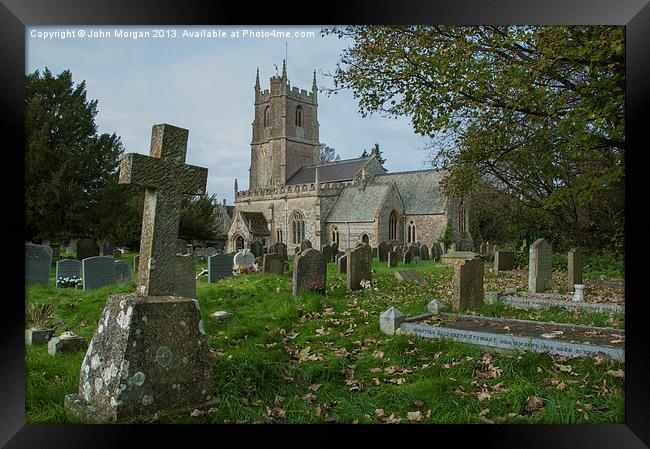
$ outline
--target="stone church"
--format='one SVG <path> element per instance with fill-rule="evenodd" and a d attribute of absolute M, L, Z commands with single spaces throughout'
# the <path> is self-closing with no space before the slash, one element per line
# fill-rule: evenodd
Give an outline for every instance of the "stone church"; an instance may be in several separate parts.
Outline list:
<path fill-rule="evenodd" d="M 235 179 L 235 208 L 228 234 L 227 251 L 249 248 L 253 241 L 261 241 L 265 248 L 279 241 L 287 244 L 290 255 L 303 240 L 310 240 L 313 247 L 319 249 L 328 243 L 337 242 L 341 249 L 354 247 L 357 242 L 366 242 L 375 247 L 382 241 L 406 244 L 417 241 L 430 247 L 442 236 L 448 226 L 452 229 L 457 249 L 474 249 L 468 226 L 468 204 L 442 195 L 441 183 L 446 173 L 434 169 L 389 173 L 374 156 L 323 163 L 320 157 L 317 86 L 315 72 L 311 91 L 291 87 L 284 62 L 281 74 L 270 78 L 270 89 L 261 90 L 258 70 L 255 86 L 254 119 L 252 125 L 251 158 L 248 190 L 240 191 Z"/>

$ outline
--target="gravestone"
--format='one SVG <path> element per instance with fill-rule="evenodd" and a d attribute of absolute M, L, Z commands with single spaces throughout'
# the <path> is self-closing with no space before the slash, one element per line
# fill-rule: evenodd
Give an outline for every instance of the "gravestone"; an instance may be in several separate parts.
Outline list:
<path fill-rule="evenodd" d="M 215 283 L 221 279 L 232 276 L 233 260 L 233 256 L 226 254 L 218 254 L 208 257 L 208 283 Z"/>
<path fill-rule="evenodd" d="M 58 244 L 49 244 L 52 250 L 52 255 L 53 259 L 60 257 L 60 250 L 61 246 Z"/>
<path fill-rule="evenodd" d="M 39 285 L 48 286 L 50 270 L 52 261 L 52 248 L 48 245 L 38 245 L 29 243 L 25 243 L 25 285 Z"/>
<path fill-rule="evenodd" d="M 494 253 L 494 274 L 497 275 L 501 271 L 506 271 L 514 269 L 514 253 L 511 251 L 505 251 L 499 250 Z"/>
<path fill-rule="evenodd" d="M 128 261 L 117 260 L 115 263 L 115 272 L 116 282 L 119 284 L 126 284 L 131 282 L 131 267 Z"/>
<path fill-rule="evenodd" d="M 380 315 L 380 330 L 385 334 L 389 335 L 393 335 L 395 332 L 406 319 L 405 315 L 398 310 L 393 307 L 391 307 Z"/>
<path fill-rule="evenodd" d="M 255 257 L 251 251 L 244 249 L 237 253 L 233 258 L 233 263 L 235 268 L 242 266 L 247 267 L 255 265 Z"/>
<path fill-rule="evenodd" d="M 74 259 L 65 259 L 56 263 L 56 287 L 59 288 L 59 280 L 62 278 L 71 278 L 73 277 L 79 279 L 81 278 L 81 261 Z"/>
<path fill-rule="evenodd" d="M 426 261 L 430 260 L 429 250 L 427 246 L 426 245 L 422 245 L 419 249 L 419 256 L 422 261 Z"/>
<path fill-rule="evenodd" d="M 185 164 L 188 130 L 163 124 L 153 126 L 150 156 L 134 153 L 125 154 L 121 161 L 119 183 L 146 187 L 140 247 L 141 262 L 136 293 L 109 295 L 95 333 L 81 365 L 78 394 L 66 396 L 65 404 L 68 410 L 87 419 L 118 421 L 133 417 L 144 418 L 166 410 L 197 406 L 213 399 L 212 367 L 198 301 L 178 295 L 186 278 L 196 278 L 191 256 L 179 256 L 177 243 L 182 195 L 204 195 L 208 169 Z M 178 276 L 183 272 L 190 276 Z"/>
<path fill-rule="evenodd" d="M 337 256 L 337 263 L 336 261 L 337 267 L 337 273 L 340 274 L 346 274 L 347 272 L 347 255 L 344 253 L 343 255 Z"/>
<path fill-rule="evenodd" d="M 259 241 L 253 241 L 250 246 L 250 250 L 254 257 L 255 258 L 261 257 L 264 253 L 264 251 L 263 244 Z"/>
<path fill-rule="evenodd" d="M 114 248 L 112 244 L 110 243 L 103 243 L 101 246 L 103 256 L 111 256 L 115 257 L 114 252 Z"/>
<path fill-rule="evenodd" d="M 322 253 L 323 257 L 326 262 L 326 263 L 331 261 L 332 259 L 332 249 L 330 245 L 324 245 L 322 249 Z"/>
<path fill-rule="evenodd" d="M 312 244 L 310 240 L 303 240 L 300 245 L 300 252 L 301 252 L 309 248 L 312 248 Z"/>
<path fill-rule="evenodd" d="M 454 263 L 454 281 L 453 304 L 456 311 L 480 307 L 483 305 L 484 289 L 483 285 L 484 273 L 484 264 L 482 258 L 474 258 L 472 259 L 463 259 L 462 262 Z"/>
<path fill-rule="evenodd" d="M 305 290 L 319 292 L 324 292 L 326 287 L 326 274 L 327 270 L 326 263 L 323 258 L 321 253 L 312 248 L 307 248 L 295 257 L 294 262 L 292 285 L 292 289 L 293 295 L 297 295 Z"/>
<path fill-rule="evenodd" d="M 363 288 L 360 284 L 362 280 L 370 281 L 372 277 L 371 266 L 371 259 L 368 246 L 354 249 L 347 254 L 347 263 L 346 272 L 347 276 L 346 283 L 347 288 L 351 290 L 355 290 Z"/>
<path fill-rule="evenodd" d="M 113 285 L 116 283 L 115 260 L 112 256 L 95 256 L 81 260 L 82 268 L 83 290 L 90 290 L 100 288 L 109 285 Z"/>
<path fill-rule="evenodd" d="M 279 275 L 283 275 L 284 270 L 285 261 L 281 254 L 274 253 L 264 254 L 262 264 L 264 273 L 273 273 Z"/>
<path fill-rule="evenodd" d="M 530 293 L 540 293 L 550 288 L 552 271 L 552 247 L 545 239 L 541 238 L 531 244 L 529 252 L 529 271 L 528 288 Z"/>
<path fill-rule="evenodd" d="M 378 256 L 378 247 L 372 247 L 371 252 L 371 259 L 379 257 Z"/>
<path fill-rule="evenodd" d="M 332 250 L 332 255 L 333 257 L 332 261 L 336 261 L 334 259 L 335 255 L 339 252 L 339 246 L 338 242 L 332 242 L 330 245 L 330 246 Z"/>
<path fill-rule="evenodd" d="M 270 252 L 280 254 L 286 260 L 288 255 L 287 250 L 287 245 L 281 242 L 276 242 L 275 244 L 271 246 L 271 248 Z"/>
<path fill-rule="evenodd" d="M 214 255 L 218 253 L 219 252 L 216 248 L 212 247 L 207 247 L 206 250 L 206 257 L 209 257 Z"/>
<path fill-rule="evenodd" d="M 390 249 L 388 243 L 384 242 L 380 242 L 377 248 L 378 256 L 380 262 L 384 262 L 388 261 L 388 253 Z"/>
<path fill-rule="evenodd" d="M 138 272 L 139 268 L 139 263 L 140 257 L 139 255 L 135 255 L 133 261 L 134 259 L 134 271 L 137 272 Z"/>
<path fill-rule="evenodd" d="M 580 249 L 574 248 L 568 252 L 568 287 L 569 291 L 574 291 L 574 284 L 582 284 L 582 255 Z"/>
<path fill-rule="evenodd" d="M 193 257 L 189 254 L 175 254 L 175 265 L 174 282 L 172 292 L 175 295 L 185 298 L 196 299 L 196 269 Z"/>
<path fill-rule="evenodd" d="M 410 264 L 412 261 L 412 255 L 411 251 L 408 250 L 403 253 L 403 264 Z"/>
<path fill-rule="evenodd" d="M 395 276 L 398 280 L 407 282 L 412 283 L 424 283 L 424 279 L 422 277 L 418 272 L 412 269 L 406 270 L 400 270 L 395 272 Z"/>
<path fill-rule="evenodd" d="M 91 257 L 100 256 L 99 247 L 94 240 L 87 238 L 82 238 L 77 240 L 76 247 L 76 259 L 81 260 Z"/>
<path fill-rule="evenodd" d="M 389 250 L 387 259 L 388 261 L 388 267 L 396 267 L 397 265 L 397 256 L 395 251 L 390 251 Z"/>
<path fill-rule="evenodd" d="M 439 260 L 442 254 L 443 254 L 441 244 L 438 242 L 436 242 L 432 244 L 431 249 L 431 259 L 434 260 Z"/>
<path fill-rule="evenodd" d="M 394 250 L 396 257 L 397 260 L 399 261 L 403 259 L 403 246 L 398 244 L 399 245 L 396 245 Z"/>
<path fill-rule="evenodd" d="M 484 255 L 488 254 L 487 253 L 486 248 L 487 242 L 482 242 L 479 248 L 479 254 Z"/>

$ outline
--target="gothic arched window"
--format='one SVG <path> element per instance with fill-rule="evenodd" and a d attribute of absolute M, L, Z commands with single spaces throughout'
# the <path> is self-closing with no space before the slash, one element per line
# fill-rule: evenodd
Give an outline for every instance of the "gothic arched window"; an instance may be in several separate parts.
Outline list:
<path fill-rule="evenodd" d="M 299 212 L 297 211 L 293 213 L 291 220 L 292 240 L 292 244 L 300 244 L 305 238 L 305 225 L 304 216 Z"/>
<path fill-rule="evenodd" d="M 234 237 L 234 247 L 235 251 L 239 251 L 239 250 L 244 248 L 244 240 L 242 236 L 238 235 Z"/>
<path fill-rule="evenodd" d="M 334 226 L 332 230 L 332 240 L 331 238 L 332 243 L 339 243 L 339 232 L 336 226 Z"/>
<path fill-rule="evenodd" d="M 298 127 L 302 127 L 303 110 L 301 105 L 299 105 L 296 107 L 295 118 L 295 125 Z"/>
<path fill-rule="evenodd" d="M 409 223 L 407 231 L 407 241 L 408 243 L 412 243 L 416 241 L 416 228 L 415 223 L 411 220 Z"/>
<path fill-rule="evenodd" d="M 363 233 L 361 237 L 361 241 L 362 243 L 369 244 L 369 238 L 367 234 L 365 233 Z"/>
<path fill-rule="evenodd" d="M 283 241 L 283 234 L 281 229 L 277 229 L 279 230 L 276 230 L 276 241 L 282 243 Z"/>
<path fill-rule="evenodd" d="M 396 240 L 397 238 L 397 232 L 398 218 L 397 213 L 394 209 L 390 214 L 389 223 L 389 240 Z"/>
<path fill-rule="evenodd" d="M 269 106 L 267 106 L 264 111 L 263 121 L 264 125 L 264 127 L 269 127 L 270 125 L 270 111 L 271 107 Z"/>

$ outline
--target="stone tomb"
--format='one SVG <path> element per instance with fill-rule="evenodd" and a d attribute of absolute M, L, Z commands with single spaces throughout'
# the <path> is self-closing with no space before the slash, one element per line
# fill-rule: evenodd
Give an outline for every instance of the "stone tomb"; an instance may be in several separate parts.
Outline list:
<path fill-rule="evenodd" d="M 467 309 L 482 307 L 483 303 L 484 289 L 483 285 L 484 273 L 484 261 L 480 258 L 462 259 L 461 261 L 454 263 L 454 278 L 453 305 L 455 310 L 460 311 Z"/>
<path fill-rule="evenodd" d="M 59 279 L 64 278 L 73 278 L 81 279 L 81 261 L 74 259 L 65 259 L 60 261 L 56 265 L 56 287 L 60 289 Z"/>
<path fill-rule="evenodd" d="M 281 254 L 274 253 L 264 254 L 262 264 L 264 274 L 265 273 L 273 273 L 281 276 L 284 272 L 285 261 Z"/>
<path fill-rule="evenodd" d="M 109 285 L 116 284 L 115 259 L 111 256 L 94 256 L 82 260 L 82 268 L 83 290 L 90 290 L 100 288 Z"/>
<path fill-rule="evenodd" d="M 52 248 L 48 245 L 38 245 L 29 243 L 25 243 L 25 285 L 40 285 L 47 286 L 49 283 L 49 277 L 52 260 Z"/>
<path fill-rule="evenodd" d="M 208 257 L 208 283 L 215 283 L 224 278 L 232 276 L 233 260 L 232 256 L 225 254 L 218 254 Z"/>
<path fill-rule="evenodd" d="M 77 240 L 76 247 L 76 259 L 81 260 L 91 257 L 99 256 L 100 252 L 100 248 L 94 240 L 87 238 L 82 238 Z"/>
<path fill-rule="evenodd" d="M 308 248 L 297 255 L 294 260 L 293 276 L 292 281 L 292 289 L 293 295 L 297 295 L 306 290 L 315 292 L 324 293 L 326 286 L 326 281 L 327 265 L 320 252 L 312 248 Z"/>
<path fill-rule="evenodd" d="M 582 255 L 580 249 L 574 248 L 568 252 L 568 291 L 574 291 L 574 284 L 582 284 Z"/>
<path fill-rule="evenodd" d="M 499 272 L 504 271 L 512 270 L 514 267 L 514 253 L 511 251 L 505 251 L 499 250 L 494 253 L 494 265 L 493 269 L 496 276 Z"/>
<path fill-rule="evenodd" d="M 624 360 L 624 333 L 621 329 L 592 327 L 576 325 L 478 316 L 446 313 L 426 314 L 414 317 L 405 317 L 398 310 L 391 308 L 380 317 L 380 330 L 391 336 L 397 328 L 407 334 L 414 334 L 425 339 L 447 338 L 458 342 L 477 345 L 488 348 L 512 350 L 528 350 L 536 352 L 543 352 L 570 357 L 591 357 L 603 354 L 615 360 Z M 394 323 L 385 323 L 392 317 Z"/>
<path fill-rule="evenodd" d="M 551 284 L 552 268 L 552 246 L 545 240 L 541 238 L 535 241 L 530 247 L 529 254 L 529 269 L 528 290 L 532 293 L 539 293 L 549 289 Z"/>
<path fill-rule="evenodd" d="M 121 161 L 119 183 L 146 187 L 140 247 L 141 262 L 136 293 L 109 295 L 97 328 L 81 366 L 78 395 L 66 395 L 66 407 L 72 412 L 92 421 L 104 421 L 141 419 L 169 409 L 203 406 L 212 399 L 212 364 L 209 355 L 205 330 L 198 302 L 190 297 L 180 297 L 177 292 L 183 288 L 180 268 L 186 269 L 193 282 L 195 277 L 191 256 L 176 256 L 182 194 L 197 195 L 205 194 L 207 169 L 185 164 L 189 130 L 163 124 L 153 126 L 150 156 L 134 153 L 126 154 Z"/>
<path fill-rule="evenodd" d="M 486 302 L 492 303 L 497 301 L 505 304 L 511 307 L 525 309 L 547 309 L 553 307 L 558 307 L 569 310 L 582 310 L 591 312 L 606 313 L 612 312 L 621 313 L 625 313 L 625 308 L 623 305 L 607 303 L 599 303 L 577 302 L 570 299 L 565 300 L 557 299 L 558 295 L 548 295 L 548 298 L 540 297 L 530 297 L 520 296 L 515 293 L 509 294 L 501 294 L 497 292 L 487 292 L 486 297 Z"/>
<path fill-rule="evenodd" d="M 129 261 L 115 260 L 115 272 L 116 282 L 119 284 L 127 284 L 131 282 L 131 267 Z"/>
<path fill-rule="evenodd" d="M 346 285 L 348 289 L 355 290 L 363 288 L 360 281 L 365 280 L 370 281 L 372 277 L 371 262 L 371 254 L 368 245 L 351 250 L 347 255 L 347 265 L 346 269 L 347 279 Z"/>
<path fill-rule="evenodd" d="M 406 270 L 399 270 L 395 272 L 395 276 L 398 280 L 411 283 L 418 283 L 420 284 L 424 283 L 424 279 L 422 277 L 417 271 L 412 269 Z"/>

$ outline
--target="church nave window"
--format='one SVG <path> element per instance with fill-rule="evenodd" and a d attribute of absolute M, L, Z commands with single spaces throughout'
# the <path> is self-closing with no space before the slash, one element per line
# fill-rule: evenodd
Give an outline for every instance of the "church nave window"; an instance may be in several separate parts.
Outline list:
<path fill-rule="evenodd" d="M 292 244 L 300 244 L 305 238 L 305 224 L 304 217 L 301 213 L 296 211 L 292 216 L 291 222 L 292 238 Z"/>

